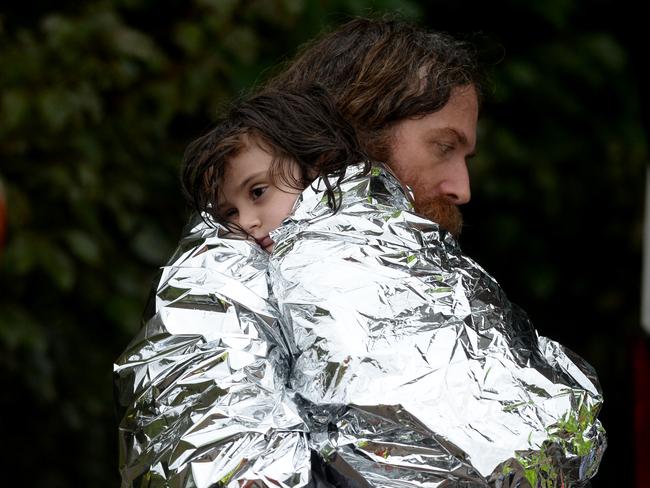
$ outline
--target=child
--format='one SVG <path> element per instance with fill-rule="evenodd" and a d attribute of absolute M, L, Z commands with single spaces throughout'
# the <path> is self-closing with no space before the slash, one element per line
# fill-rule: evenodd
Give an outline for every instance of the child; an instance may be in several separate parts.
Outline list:
<path fill-rule="evenodd" d="M 317 177 L 327 175 L 334 176 L 334 186 L 325 181 L 328 204 L 336 210 L 337 202 L 334 191 L 344 175 L 346 166 L 368 159 L 360 149 L 353 129 L 339 114 L 337 109 L 324 90 L 316 86 L 302 92 L 278 91 L 267 91 L 233 107 L 214 129 L 193 143 L 187 151 L 182 176 L 184 190 L 194 208 L 200 212 L 205 212 L 231 230 L 248 236 L 269 252 L 274 248 L 269 233 L 278 227 L 291 212 L 298 195 Z"/>
<path fill-rule="evenodd" d="M 291 358 L 268 283 L 268 259 L 254 245 L 223 235 L 222 228 L 210 229 L 215 221 L 254 240 L 268 252 L 274 247 L 269 235 L 290 213 L 299 193 L 320 175 L 328 175 L 324 202 L 336 209 L 341 197 L 334 196 L 348 165 L 365 160 L 351 127 L 342 119 L 323 90 L 315 87 L 302 92 L 269 91 L 237 104 L 208 134 L 200 138 L 188 150 L 182 174 L 183 188 L 194 208 L 202 214 L 205 224 L 192 219 L 189 232 L 162 272 L 151 312 L 141 333 L 117 361 L 115 370 L 119 408 L 124 410 L 120 427 L 120 464 L 124 486 L 245 486 L 301 486 L 313 478 L 306 426 L 286 388 Z"/>

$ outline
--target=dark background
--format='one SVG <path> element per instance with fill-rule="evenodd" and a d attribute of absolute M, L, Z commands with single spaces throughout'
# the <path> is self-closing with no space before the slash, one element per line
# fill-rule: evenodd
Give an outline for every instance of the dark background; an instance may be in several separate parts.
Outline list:
<path fill-rule="evenodd" d="M 569 346 L 597 368 L 606 397 L 601 416 L 611 443 L 593 487 L 634 486 L 633 345 L 643 342 L 639 320 L 643 198 L 648 151 L 647 78 L 643 78 L 644 27 L 631 2 L 550 0 L 442 1 L 177 0 L 173 1 L 4 2 L 0 10 L 0 175 L 8 207 L 8 227 L 0 262 L 0 460 L 21 486 L 69 487 L 74 486 L 117 487 L 117 421 L 112 402 L 111 364 L 135 334 L 155 270 L 172 252 L 187 214 L 179 188 L 178 169 L 185 145 L 205 130 L 228 99 L 264 79 L 271 67 L 289 58 L 301 43 L 350 16 L 399 11 L 403 18 L 475 41 L 491 74 L 480 123 L 478 156 L 471 163 L 473 198 L 464 210 L 467 224 L 461 243 L 463 248 L 498 279 L 512 300 L 526 309 L 540 333 Z"/>

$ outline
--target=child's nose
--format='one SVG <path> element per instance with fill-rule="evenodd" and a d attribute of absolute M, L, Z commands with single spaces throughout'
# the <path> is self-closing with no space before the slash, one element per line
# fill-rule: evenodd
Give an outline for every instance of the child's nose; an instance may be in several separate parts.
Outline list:
<path fill-rule="evenodd" d="M 251 233 L 255 229 L 261 227 L 261 220 L 258 213 L 249 209 L 244 211 L 240 211 L 239 220 L 239 224 L 246 232 Z"/>

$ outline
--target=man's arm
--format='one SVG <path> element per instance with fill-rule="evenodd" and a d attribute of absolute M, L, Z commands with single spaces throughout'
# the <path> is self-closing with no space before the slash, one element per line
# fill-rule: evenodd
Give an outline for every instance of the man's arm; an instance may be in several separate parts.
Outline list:
<path fill-rule="evenodd" d="M 296 357 L 290 381 L 309 417 L 312 447 L 323 455 L 329 467 L 358 486 L 362 481 L 374 486 L 417 486 L 454 482 L 483 486 L 513 486 L 518 480 L 531 485 L 572 486 L 594 476 L 606 445 L 604 431 L 596 418 L 603 400 L 594 371 L 588 364 L 553 341 L 539 337 L 523 312 L 509 302 L 497 282 L 461 251 L 455 241 L 433 223 L 410 212 L 391 175 L 374 167 L 372 175 L 352 177 L 343 183 L 341 210 L 331 215 L 317 192 L 306 191 L 290 222 L 278 231 L 270 264 L 273 290 L 283 317 L 296 342 Z"/>

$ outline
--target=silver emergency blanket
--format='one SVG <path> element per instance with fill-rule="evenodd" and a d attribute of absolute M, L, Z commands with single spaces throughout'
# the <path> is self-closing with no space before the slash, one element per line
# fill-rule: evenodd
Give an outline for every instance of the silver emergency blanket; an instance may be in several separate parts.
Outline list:
<path fill-rule="evenodd" d="M 454 239 L 437 225 L 413 213 L 406 192 L 386 169 L 376 165 L 367 176 L 359 166 L 349 168 L 341 189 L 341 207 L 335 214 L 328 206 L 319 181 L 303 192 L 292 214 L 271 236 L 276 244 L 271 259 L 252 242 L 228 238 L 221 229 L 196 224 L 164 271 L 156 293 L 156 312 L 115 365 L 118 402 L 125 413 L 120 427 L 122 487 L 299 486 L 317 485 L 395 487 L 577 487 L 595 474 L 607 443 L 597 416 L 603 401 L 595 372 L 585 361 L 553 341 L 537 335 L 524 313 L 510 303 L 494 279 L 461 251 Z"/>
<path fill-rule="evenodd" d="M 119 431 L 122 487 L 178 487 L 247 486 L 246 482 L 257 482 L 258 486 L 307 486 L 311 469 L 305 426 L 284 389 L 289 375 L 289 356 L 273 304 L 268 295 L 267 276 L 268 254 L 250 241 L 220 237 L 226 232 L 222 227 L 213 228 L 197 218 L 167 266 L 163 268 L 155 296 L 155 312 L 116 363 L 114 371 L 118 407 L 123 413 Z"/>

